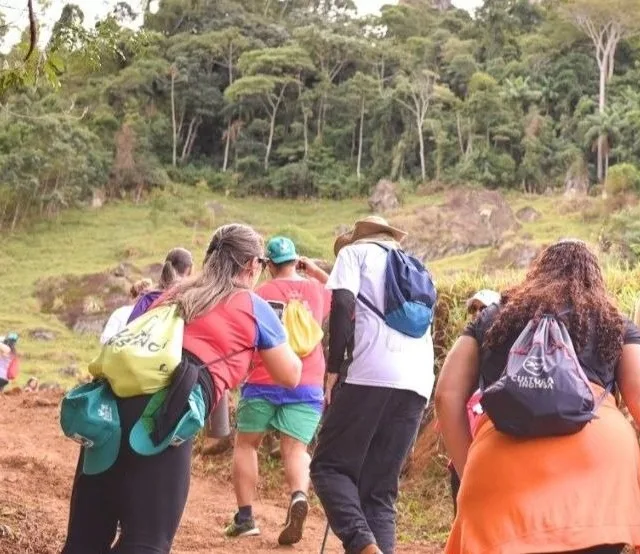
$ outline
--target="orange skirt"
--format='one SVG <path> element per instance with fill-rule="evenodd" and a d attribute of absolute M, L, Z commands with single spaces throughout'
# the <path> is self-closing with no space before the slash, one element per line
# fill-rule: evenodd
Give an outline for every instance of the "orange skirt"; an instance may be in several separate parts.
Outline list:
<path fill-rule="evenodd" d="M 497 432 L 487 416 L 483 416 L 470 449 L 458 499 L 458 512 L 444 554 L 507 554 L 558 553 L 606 544 L 640 545 L 640 450 L 635 432 L 630 424 L 616 407 L 613 396 L 609 395 L 598 411 L 598 417 L 577 434 L 561 437 L 521 440 Z"/>

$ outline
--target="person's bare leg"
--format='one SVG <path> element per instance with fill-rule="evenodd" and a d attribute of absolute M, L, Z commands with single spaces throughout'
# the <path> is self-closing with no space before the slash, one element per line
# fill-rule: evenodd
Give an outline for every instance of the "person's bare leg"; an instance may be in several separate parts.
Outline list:
<path fill-rule="evenodd" d="M 307 494 L 310 484 L 309 470 L 310 458 L 306 445 L 282 432 L 280 442 L 280 448 L 284 466 L 285 478 L 291 493 L 299 491 Z"/>
<path fill-rule="evenodd" d="M 280 440 L 280 448 L 284 465 L 285 479 L 292 494 L 292 499 L 289 508 L 285 528 L 280 535 L 278 541 L 282 545 L 290 545 L 298 543 L 301 539 L 305 521 L 309 510 L 307 495 L 310 483 L 309 471 L 310 457 L 305 444 L 283 433 Z"/>
<path fill-rule="evenodd" d="M 262 433 L 240 433 L 236 434 L 232 468 L 232 475 L 238 508 L 238 512 L 234 519 L 234 523 L 227 530 L 228 536 L 243 536 L 260 533 L 258 529 L 253 526 L 251 532 L 233 531 L 234 524 L 237 527 L 249 523 L 253 523 L 252 504 L 259 476 L 258 460 L 257 451 L 263 436 Z"/>
<path fill-rule="evenodd" d="M 235 493 L 236 495 L 238 506 L 242 506 L 251 505 L 257 485 L 259 474 L 257 452 L 261 442 L 263 435 L 262 433 L 242 433 L 238 432 L 236 436 L 234 449 L 232 473 Z"/>

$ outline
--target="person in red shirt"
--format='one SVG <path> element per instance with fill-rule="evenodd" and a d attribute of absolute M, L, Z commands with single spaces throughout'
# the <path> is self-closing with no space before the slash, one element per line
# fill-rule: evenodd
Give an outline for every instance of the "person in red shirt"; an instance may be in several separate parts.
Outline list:
<path fill-rule="evenodd" d="M 292 494 L 285 527 L 278 539 L 279 544 L 290 545 L 300 541 L 305 520 L 309 509 L 307 495 L 310 482 L 309 475 L 310 458 L 307 449 L 314 436 L 322 415 L 325 362 L 321 339 L 311 352 L 302 358 L 303 366 L 300 384 L 294 389 L 287 389 L 275 383 L 259 358 L 255 358 L 255 366 L 242 388 L 242 393 L 237 412 L 238 431 L 234 450 L 233 471 L 234 486 L 239 507 L 233 521 L 226 529 L 226 535 L 233 537 L 253 536 L 260 533 L 253 517 L 252 502 L 258 479 L 257 451 L 266 431 L 277 430 L 281 434 L 280 448 L 285 470 L 285 478 Z M 286 237 L 277 237 L 269 241 L 267 246 L 268 270 L 273 278 L 256 289 L 256 294 L 268 302 L 281 318 L 288 304 L 294 300 L 300 301 L 320 327 L 329 314 L 331 294 L 323 287 L 329 276 L 308 258 L 298 258 L 294 243 Z M 298 271 L 304 271 L 309 278 L 302 277 Z"/>
<path fill-rule="evenodd" d="M 287 342 L 285 329 L 268 303 L 252 291 L 266 264 L 263 239 L 256 231 L 246 225 L 230 224 L 216 230 L 207 250 L 203 270 L 199 275 L 180 281 L 162 295 L 151 308 L 161 305 L 176 305 L 185 324 L 184 328 L 182 360 L 173 372 L 170 386 L 164 391 L 166 395 L 153 417 L 153 427 L 148 432 L 142 423 L 144 413 L 157 395 L 144 395 L 113 399 L 117 405 L 117 419 L 108 407 L 109 437 L 117 441 L 117 456 L 109 467 L 99 472 L 85 469 L 85 457 L 92 457 L 93 443 L 83 444 L 73 485 L 67 538 L 61 554 L 94 554 L 112 552 L 123 554 L 169 554 L 188 497 L 193 440 L 193 434 L 178 435 L 182 421 L 195 409 L 201 410 L 202 420 L 206 419 L 228 389 L 238 386 L 245 378 L 252 364 L 259 359 L 268 374 L 281 386 L 295 388 L 299 383 L 302 367 L 301 361 Z M 141 452 L 135 448 L 135 427 L 152 447 L 152 452 Z M 114 546 L 119 523 L 121 531 Z M 117 433 L 113 430 L 114 421 L 118 427 Z M 200 399 L 191 401 L 193 394 Z"/>

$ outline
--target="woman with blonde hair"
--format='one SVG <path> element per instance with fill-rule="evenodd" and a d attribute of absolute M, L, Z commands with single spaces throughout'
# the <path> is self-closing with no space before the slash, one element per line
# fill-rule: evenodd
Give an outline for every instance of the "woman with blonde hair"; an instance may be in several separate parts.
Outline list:
<path fill-rule="evenodd" d="M 98 401 L 99 412 L 110 432 L 103 443 L 85 444 L 82 449 L 72 493 L 68 534 L 62 554 L 92 554 L 112 552 L 119 554 L 169 554 L 186 503 L 189 487 L 193 435 L 180 432 L 194 407 L 200 410 L 201 422 L 209 415 L 227 389 L 238 386 L 247 375 L 255 351 L 259 354 L 267 370 L 276 382 L 287 387 L 295 387 L 300 380 L 301 362 L 287 343 L 283 326 L 272 308 L 252 291 L 265 266 L 263 238 L 255 231 L 246 225 L 230 224 L 216 230 L 210 242 L 202 274 L 176 283 L 155 305 L 175 305 L 184 321 L 182 361 L 174 372 L 170 389 L 159 408 L 150 406 L 157 397 L 147 395 L 113 399 L 114 409 Z M 160 416 L 150 430 L 145 425 L 145 415 L 150 407 Z M 119 442 L 114 451 L 107 452 L 107 444 L 114 435 Z M 114 457 L 101 467 L 89 467 L 96 461 L 104 462 L 108 452 Z M 119 523 L 121 530 L 117 543 L 112 547 Z M 142 452 L 139 446 L 151 443 L 156 445 Z M 81 424 L 75 418 L 69 418 L 73 425 Z M 90 422 L 95 429 L 98 417 Z M 102 460 L 94 459 L 102 453 Z"/>
<path fill-rule="evenodd" d="M 469 324 L 450 352 L 441 371 L 436 390 L 436 408 L 445 446 L 461 479 L 457 515 L 444 553 L 448 554 L 534 554 L 547 553 L 620 554 L 626 544 L 640 545 L 640 451 L 635 431 L 617 407 L 612 392 L 618 389 L 637 425 L 640 421 L 640 330 L 621 315 L 608 296 L 597 258 L 582 241 L 564 240 L 545 249 L 533 263 L 523 281 L 503 293 L 500 305 L 488 306 L 473 323 Z M 579 367 L 566 363 L 555 365 L 544 357 L 540 366 L 563 374 L 547 373 L 555 381 L 569 378 L 570 370 L 586 379 L 595 399 L 594 418 L 571 434 L 545 432 L 526 436 L 499 430 L 486 413 L 481 416 L 472 437 L 465 406 L 480 381 L 483 385 L 485 413 L 497 404 L 485 404 L 490 387 L 500 379 L 501 387 L 507 387 L 503 373 L 508 361 L 531 353 L 511 349 L 525 328 L 543 323 L 545 318 L 552 318 L 557 329 L 562 324 L 569 334 L 561 343 L 550 344 L 549 354 L 575 351 L 575 356 L 557 359 L 577 360 Z M 554 393 L 554 384 L 540 389 L 538 405 L 559 410 L 563 407 L 549 404 L 567 389 Z M 532 374 L 540 367 L 530 355 L 522 364 L 522 370 Z M 527 391 L 536 388 L 525 384 Z"/>

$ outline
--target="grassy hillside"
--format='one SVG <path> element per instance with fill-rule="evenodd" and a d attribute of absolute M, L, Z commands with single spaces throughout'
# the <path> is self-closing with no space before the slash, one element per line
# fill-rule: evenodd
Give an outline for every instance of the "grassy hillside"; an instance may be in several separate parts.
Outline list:
<path fill-rule="evenodd" d="M 24 356 L 21 383 L 30 375 L 37 375 L 44 381 L 59 381 L 58 369 L 75 363 L 82 371 L 97 349 L 96 337 L 77 335 L 68 330 L 55 316 L 43 314 L 33 294 L 36 282 L 42 277 L 102 272 L 126 260 L 140 267 L 160 260 L 169 248 L 179 245 L 192 249 L 199 264 L 211 231 L 216 226 L 233 220 L 252 224 L 266 235 L 284 232 L 296 240 L 301 251 L 308 255 L 332 259 L 332 247 L 336 228 L 369 214 L 364 200 L 328 201 L 289 201 L 254 198 L 236 199 L 213 195 L 206 189 L 175 187 L 136 205 L 126 202 L 110 204 L 101 209 L 90 211 L 73 210 L 65 213 L 56 221 L 43 222 L 4 238 L 0 250 L 0 334 L 10 330 L 21 332 L 20 349 Z M 543 242 L 569 235 L 594 241 L 601 225 L 597 222 L 585 223 L 579 214 L 561 214 L 559 198 L 510 195 L 508 199 L 514 210 L 524 206 L 532 206 L 543 214 L 539 221 L 523 225 L 515 237 L 529 235 L 534 242 Z M 430 264 L 437 278 L 455 271 L 477 273 L 488 251 L 480 250 L 466 255 L 436 261 Z M 54 342 L 32 341 L 27 332 L 36 328 L 46 328 L 58 333 Z M 413 196 L 407 199 L 406 208 L 437 202 L 442 198 Z M 217 215 L 213 214 L 212 204 L 216 205 Z"/>

